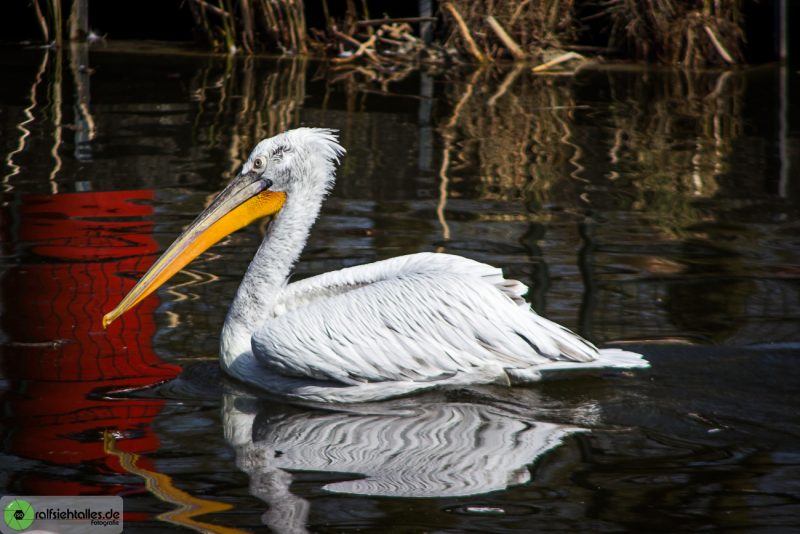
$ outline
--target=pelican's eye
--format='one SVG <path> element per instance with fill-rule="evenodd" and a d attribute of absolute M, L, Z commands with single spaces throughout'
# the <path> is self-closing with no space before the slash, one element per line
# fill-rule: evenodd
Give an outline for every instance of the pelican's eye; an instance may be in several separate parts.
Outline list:
<path fill-rule="evenodd" d="M 253 162 L 252 167 L 254 170 L 261 171 L 265 168 L 266 164 L 266 158 L 262 156 L 258 156 L 260 157 L 255 158 Z"/>

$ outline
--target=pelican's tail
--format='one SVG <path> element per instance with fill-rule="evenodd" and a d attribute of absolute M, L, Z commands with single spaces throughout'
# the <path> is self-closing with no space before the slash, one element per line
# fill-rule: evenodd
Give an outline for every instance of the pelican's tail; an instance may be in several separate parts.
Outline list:
<path fill-rule="evenodd" d="M 649 368 L 650 364 L 641 354 L 617 348 L 607 348 L 599 350 L 599 356 L 593 363 L 599 364 L 598 367 L 605 368 Z"/>
<path fill-rule="evenodd" d="M 589 362 L 555 361 L 538 365 L 524 369 L 505 369 L 512 383 L 512 384 L 527 383 L 554 378 L 562 375 L 566 378 L 581 374 L 596 375 L 604 370 L 646 368 L 650 366 L 649 362 L 640 354 L 616 348 L 600 349 L 595 359 Z"/>

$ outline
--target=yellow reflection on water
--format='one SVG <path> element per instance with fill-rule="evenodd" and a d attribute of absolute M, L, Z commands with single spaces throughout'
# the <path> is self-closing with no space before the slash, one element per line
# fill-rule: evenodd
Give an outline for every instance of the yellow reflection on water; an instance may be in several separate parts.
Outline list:
<path fill-rule="evenodd" d="M 243 530 L 221 526 L 195 519 L 196 517 L 208 514 L 221 512 L 234 508 L 231 504 L 196 497 L 176 487 L 173 483 L 171 477 L 165 474 L 149 470 L 138 465 L 140 457 L 136 454 L 127 452 L 117 448 L 114 436 L 108 432 L 104 432 L 104 451 L 118 458 L 123 469 L 128 472 L 143 478 L 148 491 L 161 500 L 176 505 L 177 509 L 157 515 L 158 519 L 189 528 L 202 532 L 211 532 L 223 534 L 243 533 Z"/>

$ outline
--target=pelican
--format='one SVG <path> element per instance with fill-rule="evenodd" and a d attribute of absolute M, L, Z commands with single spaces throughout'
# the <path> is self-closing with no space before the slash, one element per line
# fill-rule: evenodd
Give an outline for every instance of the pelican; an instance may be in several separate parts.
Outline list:
<path fill-rule="evenodd" d="M 418 253 L 352 267 L 288 283 L 289 273 L 301 254 L 324 199 L 335 183 L 335 166 L 344 152 L 333 129 L 297 128 L 259 142 L 236 177 L 188 227 L 162 255 L 115 308 L 103 317 L 104 328 L 149 295 L 196 257 L 229 234 L 263 217 L 273 216 L 264 239 L 247 270 L 226 316 L 220 339 L 220 363 L 226 374 L 265 391 L 299 400 L 326 402 L 364 402 L 396 397 L 431 388 L 489 384 L 511 385 L 534 382 L 551 373 L 606 368 L 641 368 L 650 365 L 641 355 L 613 348 L 601 350 L 565 328 L 536 314 L 522 297 L 528 288 L 518 281 L 505 279 L 500 269 L 459 256 L 439 253 Z"/>

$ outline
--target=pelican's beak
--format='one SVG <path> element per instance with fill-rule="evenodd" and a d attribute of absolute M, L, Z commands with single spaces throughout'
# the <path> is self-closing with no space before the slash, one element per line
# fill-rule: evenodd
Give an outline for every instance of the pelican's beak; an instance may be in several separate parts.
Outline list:
<path fill-rule="evenodd" d="M 238 175 L 170 246 L 115 308 L 103 317 L 102 322 L 104 328 L 149 295 L 195 258 L 226 236 L 260 218 L 277 213 L 284 205 L 286 197 L 285 193 L 268 191 L 271 181 L 258 177 L 253 172 Z"/>

